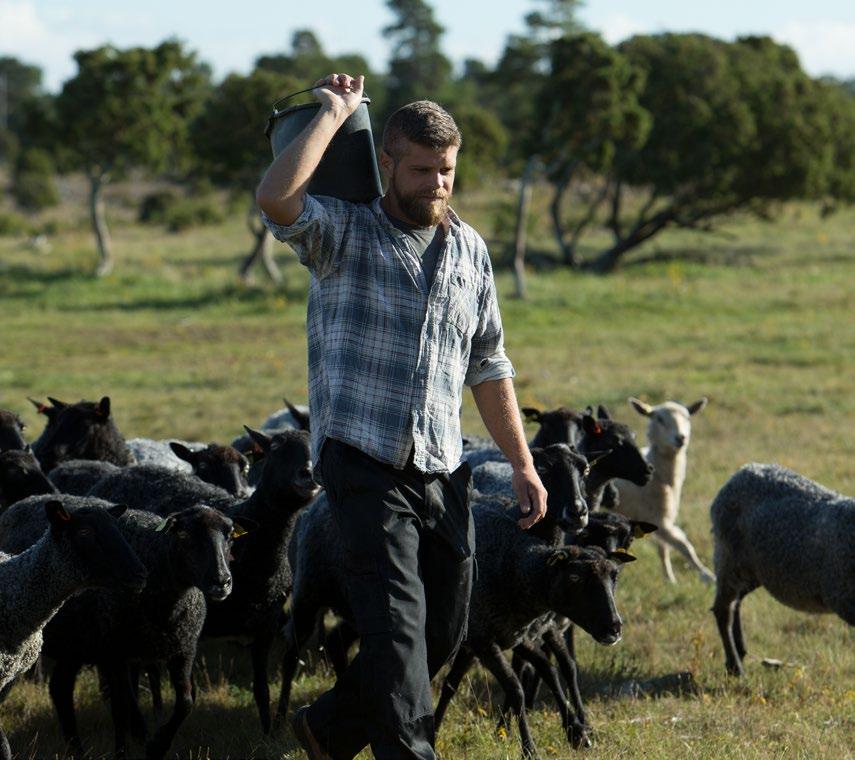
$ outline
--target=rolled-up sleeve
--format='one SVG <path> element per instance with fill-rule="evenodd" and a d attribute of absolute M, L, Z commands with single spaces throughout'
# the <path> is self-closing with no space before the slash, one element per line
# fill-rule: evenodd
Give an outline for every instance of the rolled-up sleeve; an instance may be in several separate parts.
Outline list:
<path fill-rule="evenodd" d="M 485 263 L 483 271 L 482 290 L 478 325 L 471 339 L 471 348 L 469 362 L 464 382 L 468 386 L 475 386 L 487 381 L 515 377 L 515 370 L 504 350 L 503 330 L 491 264 L 485 252 Z"/>
<path fill-rule="evenodd" d="M 342 243 L 346 236 L 346 231 L 353 218 L 354 212 L 353 204 L 337 199 L 325 196 L 314 196 L 306 194 L 304 198 L 304 207 L 302 212 L 291 225 L 282 225 L 273 221 L 262 212 L 262 219 L 277 240 L 287 243 L 296 253 L 300 262 L 321 279 L 337 269 L 341 259 L 343 248 Z"/>

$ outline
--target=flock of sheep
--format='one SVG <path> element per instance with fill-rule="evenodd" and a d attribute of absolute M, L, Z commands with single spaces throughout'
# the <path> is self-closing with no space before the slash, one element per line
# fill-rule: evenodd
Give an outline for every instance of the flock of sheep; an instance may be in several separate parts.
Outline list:
<path fill-rule="evenodd" d="M 194 702 L 192 670 L 200 638 L 236 638 L 248 644 L 260 725 L 266 734 L 272 726 L 268 668 L 272 643 L 283 639 L 282 684 L 275 717 L 288 715 L 291 683 L 304 648 L 321 644 L 337 673 L 344 669 L 358 633 L 352 623 L 328 501 L 313 477 L 308 438 L 309 411 L 289 405 L 227 446 L 125 439 L 115 425 L 108 396 L 97 402 L 33 402 L 47 420 L 43 434 L 29 446 L 18 414 L 0 409 L 0 697 L 43 655 L 51 664 L 49 690 L 63 734 L 74 755 L 86 751 L 76 723 L 73 696 L 76 677 L 84 665 L 95 665 L 109 699 L 117 754 L 125 754 L 130 739 L 145 744 L 147 758 L 163 758 Z M 631 407 L 648 419 L 647 448 L 639 448 L 630 427 L 615 420 L 604 407 L 583 411 L 522 409 L 526 419 L 539 425 L 530 449 L 548 494 L 547 517 L 527 532 L 519 530 L 509 465 L 489 441 L 467 438 L 463 449 L 473 471 L 472 505 L 478 566 L 465 640 L 444 678 L 436 711 L 437 730 L 460 682 L 477 657 L 504 690 L 503 723 L 515 716 L 525 756 L 537 753 L 526 716 L 542 684 L 552 693 L 568 741 L 575 747 L 589 746 L 591 730 L 578 687 L 573 638 L 576 626 L 607 646 L 621 640 L 621 620 L 614 597 L 616 579 L 633 540 L 649 533 L 656 541 L 665 577 L 674 582 L 669 552 L 676 549 L 694 566 L 703 581 L 716 584 L 714 609 L 729 673 L 741 674 L 746 650 L 738 610 L 745 595 L 762 585 L 783 604 L 809 612 L 833 612 L 855 625 L 855 502 L 777 465 L 746 464 L 721 489 L 711 505 L 715 574 L 704 565 L 677 521 L 693 416 L 706 407 L 706 398 L 686 406 L 670 401 L 654 406 L 630 398 Z M 148 678 L 156 711 L 161 710 L 160 667 L 164 666 L 176 696 L 171 716 L 150 735 L 136 696 L 141 677 Z M 10 760 L 13 753 L 0 727 L 0 760 Z M 322 621 L 331 609 L 341 622 L 326 632 Z"/>

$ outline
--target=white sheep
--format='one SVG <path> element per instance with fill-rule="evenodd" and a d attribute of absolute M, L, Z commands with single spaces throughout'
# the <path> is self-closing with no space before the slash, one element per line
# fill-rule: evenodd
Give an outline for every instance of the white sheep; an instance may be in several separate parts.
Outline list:
<path fill-rule="evenodd" d="M 632 519 L 645 521 L 656 525 L 658 530 L 652 535 L 657 544 L 664 573 L 670 582 L 676 582 L 670 559 L 670 548 L 678 550 L 696 569 L 705 583 L 714 583 L 715 577 L 711 570 L 701 562 L 693 546 L 682 529 L 676 525 L 680 504 L 681 492 L 686 473 L 687 451 L 691 433 L 690 417 L 701 411 L 708 404 L 705 396 L 687 406 L 670 400 L 656 406 L 649 405 L 631 396 L 628 401 L 638 413 L 648 418 L 647 436 L 650 445 L 641 450 L 654 469 L 653 479 L 642 487 L 621 478 L 614 481 L 619 491 L 619 503 L 615 510 Z"/>

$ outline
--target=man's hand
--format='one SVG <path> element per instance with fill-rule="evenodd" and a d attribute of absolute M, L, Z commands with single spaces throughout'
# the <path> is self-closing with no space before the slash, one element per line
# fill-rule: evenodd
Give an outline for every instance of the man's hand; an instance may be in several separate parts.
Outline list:
<path fill-rule="evenodd" d="M 361 75 L 355 78 L 347 74 L 331 74 L 317 81 L 314 86 L 314 96 L 323 105 L 329 106 L 333 110 L 340 111 L 348 116 L 354 112 L 361 103 L 363 94 L 364 76 Z"/>
<path fill-rule="evenodd" d="M 527 516 L 517 521 L 521 529 L 527 530 L 544 517 L 546 513 L 547 493 L 533 465 L 530 464 L 520 469 L 514 469 L 511 482 L 513 490 L 519 502 L 522 513 Z"/>

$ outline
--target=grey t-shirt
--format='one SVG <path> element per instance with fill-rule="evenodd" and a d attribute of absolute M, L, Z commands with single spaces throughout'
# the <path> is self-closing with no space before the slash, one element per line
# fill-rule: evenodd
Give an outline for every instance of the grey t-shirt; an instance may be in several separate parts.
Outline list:
<path fill-rule="evenodd" d="M 416 227 L 393 216 L 384 211 L 390 222 L 398 229 L 406 234 L 417 255 L 420 259 L 423 271 L 429 288 L 431 287 L 440 251 L 444 242 L 444 231 L 441 225 L 437 225 L 430 227 Z"/>

